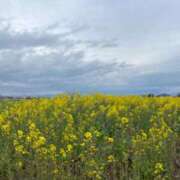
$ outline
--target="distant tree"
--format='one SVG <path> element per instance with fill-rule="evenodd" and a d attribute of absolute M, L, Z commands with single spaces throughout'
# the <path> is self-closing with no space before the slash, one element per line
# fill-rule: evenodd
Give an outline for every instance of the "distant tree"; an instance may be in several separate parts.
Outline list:
<path fill-rule="evenodd" d="M 152 93 L 150 93 L 146 95 L 148 96 L 146 97 L 154 97 L 156 96 Z"/>

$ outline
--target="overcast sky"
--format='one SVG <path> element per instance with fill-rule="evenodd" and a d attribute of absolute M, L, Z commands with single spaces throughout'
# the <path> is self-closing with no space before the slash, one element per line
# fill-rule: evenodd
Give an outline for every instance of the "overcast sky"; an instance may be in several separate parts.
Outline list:
<path fill-rule="evenodd" d="M 84 93 L 101 92 L 113 94 L 132 94 L 155 93 L 176 93 L 180 91 L 180 1 L 178 0 L 71 0 L 0 0 L 0 95 L 51 95 L 63 92 L 80 92 Z"/>

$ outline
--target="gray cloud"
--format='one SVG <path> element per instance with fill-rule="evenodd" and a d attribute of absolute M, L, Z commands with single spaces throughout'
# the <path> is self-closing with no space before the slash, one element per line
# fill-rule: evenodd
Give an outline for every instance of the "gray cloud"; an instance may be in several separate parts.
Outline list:
<path fill-rule="evenodd" d="M 48 46 L 52 47 L 53 46 L 57 46 L 63 44 L 64 47 L 65 45 L 68 47 L 74 46 L 73 45 L 73 41 L 70 42 L 64 38 L 68 35 L 63 33 L 61 34 L 55 34 L 48 32 L 49 29 L 46 30 L 42 32 L 37 30 L 36 30 L 32 32 L 15 32 L 11 31 L 11 27 L 9 25 L 5 27 L 4 26 L 1 30 L 0 28 L 0 50 L 9 49 L 14 49 L 27 48 L 43 46 Z"/>
<path fill-rule="evenodd" d="M 135 73 L 133 77 L 128 79 L 129 84 L 128 89 L 132 89 L 140 93 L 145 93 L 145 92 L 149 93 L 153 92 L 154 93 L 172 93 L 176 94 L 179 90 L 180 78 L 179 80 L 180 74 L 180 57 L 178 56 L 173 56 L 175 57 L 170 57 L 166 58 L 163 62 L 160 62 L 155 65 L 148 65 L 148 67 L 143 67 L 145 68 L 144 73 Z M 141 69 L 140 72 L 144 72 Z"/>
<path fill-rule="evenodd" d="M 15 92 L 21 93 L 26 92 L 32 93 L 33 92 L 39 93 L 44 90 L 48 92 L 51 91 L 55 92 L 68 91 L 83 91 L 83 89 L 92 88 L 96 88 L 100 85 L 103 85 L 105 80 L 109 77 L 112 78 L 112 73 L 116 72 L 120 72 L 122 69 L 129 68 L 129 65 L 125 63 L 118 63 L 113 61 L 108 63 L 101 62 L 97 60 L 96 61 L 88 62 L 83 61 L 84 55 L 83 51 L 76 52 L 66 55 L 61 52 L 52 53 L 44 56 L 34 55 L 33 54 L 25 58 L 24 59 L 25 49 L 24 51 L 11 53 L 6 52 L 4 55 L 0 55 L 7 59 L 8 59 L 1 64 L 0 80 L 1 88 L 1 92 L 6 92 L 7 88 L 10 93 Z M 39 62 L 38 59 L 42 59 Z"/>
<path fill-rule="evenodd" d="M 47 94 L 51 92 L 74 91 L 80 91 L 95 90 L 100 85 L 106 84 L 105 81 L 110 79 L 122 70 L 131 67 L 126 62 L 118 62 L 115 58 L 108 62 L 101 61 L 100 59 L 91 59 L 91 61 L 86 61 L 86 49 L 81 49 L 77 50 L 78 43 L 80 42 L 88 47 L 87 41 L 75 40 L 67 37 L 84 30 L 87 26 L 79 26 L 72 25 L 70 30 L 62 33 L 56 33 L 56 29 L 59 28 L 59 24 L 54 24 L 42 30 L 39 30 L 20 32 L 11 31 L 11 25 L 9 24 L 0 29 L 0 93 L 17 95 L 24 94 Z M 115 45 L 111 42 L 100 42 L 94 44 L 93 48 L 98 47 L 111 48 Z M 113 84 L 113 82 L 109 82 L 109 84 Z"/>

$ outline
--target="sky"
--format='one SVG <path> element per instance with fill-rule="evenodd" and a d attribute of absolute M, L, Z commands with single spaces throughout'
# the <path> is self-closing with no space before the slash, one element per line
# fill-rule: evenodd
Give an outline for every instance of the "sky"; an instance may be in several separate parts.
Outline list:
<path fill-rule="evenodd" d="M 77 0 L 5 0 L 0 0 L 0 95 L 9 95 L 13 96 L 30 95 L 54 95 L 60 93 L 69 92 L 92 93 L 99 92 L 111 94 L 125 95 L 129 94 L 164 93 L 177 94 L 180 90 L 180 1 L 178 0 Z"/>

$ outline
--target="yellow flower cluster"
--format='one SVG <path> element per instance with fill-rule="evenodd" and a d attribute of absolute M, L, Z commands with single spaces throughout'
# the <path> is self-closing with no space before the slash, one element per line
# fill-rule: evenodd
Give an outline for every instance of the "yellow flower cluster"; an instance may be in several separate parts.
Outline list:
<path fill-rule="evenodd" d="M 155 166 L 154 170 L 155 168 L 154 173 L 155 175 L 160 174 L 164 171 L 164 168 L 162 163 L 156 163 Z"/>

